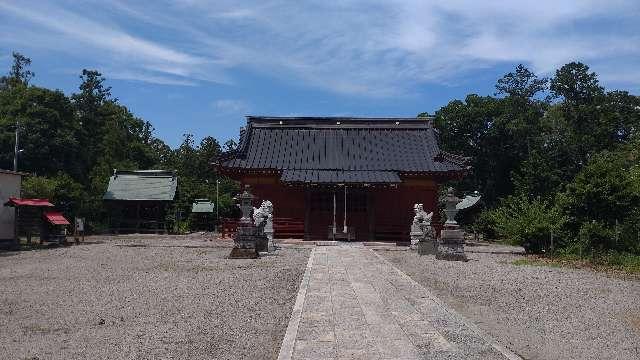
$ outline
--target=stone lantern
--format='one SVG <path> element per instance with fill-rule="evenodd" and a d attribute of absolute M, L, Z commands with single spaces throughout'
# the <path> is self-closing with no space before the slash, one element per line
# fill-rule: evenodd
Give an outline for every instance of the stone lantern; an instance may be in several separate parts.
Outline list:
<path fill-rule="evenodd" d="M 456 206 L 461 200 L 455 196 L 453 188 L 448 188 L 445 200 L 445 213 L 447 218 L 439 240 L 436 255 L 436 259 L 455 261 L 467 261 L 466 255 L 464 253 L 464 234 L 455 220 L 458 210 Z"/>
<path fill-rule="evenodd" d="M 238 205 L 242 213 L 242 217 L 240 220 L 241 223 L 251 223 L 252 221 L 253 202 L 254 196 L 250 192 L 250 185 L 245 185 L 244 191 L 239 195 L 233 198 L 239 203 Z"/>
<path fill-rule="evenodd" d="M 250 192 L 250 187 L 246 184 L 244 191 L 233 199 L 240 203 L 238 205 L 242 212 L 242 217 L 239 222 L 234 240 L 234 246 L 230 254 L 229 258 L 246 259 L 253 259 L 258 258 L 258 253 L 256 243 L 259 236 L 261 236 L 260 231 L 254 224 L 252 219 L 253 203 L 254 196 Z"/>
<path fill-rule="evenodd" d="M 447 191 L 447 195 L 445 199 L 445 210 L 446 218 L 445 227 L 448 225 L 457 226 L 457 222 L 456 222 L 455 218 L 458 212 L 456 205 L 460 202 L 459 198 L 455 196 L 453 188 L 449 187 Z"/>

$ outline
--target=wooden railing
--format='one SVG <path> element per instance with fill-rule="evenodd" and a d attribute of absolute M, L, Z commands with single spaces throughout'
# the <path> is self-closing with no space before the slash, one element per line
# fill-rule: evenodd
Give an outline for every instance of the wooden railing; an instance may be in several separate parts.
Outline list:
<path fill-rule="evenodd" d="M 375 239 L 381 241 L 397 241 L 395 242 L 409 241 L 408 237 L 410 224 L 401 224 L 401 221 L 391 219 L 386 220 L 379 220 L 375 225 Z"/>
<path fill-rule="evenodd" d="M 274 220 L 274 237 L 279 239 L 286 238 L 304 238 L 304 221 L 290 218 L 275 217 Z M 232 219 L 226 218 L 222 220 L 220 231 L 222 238 L 229 238 L 233 237 L 237 230 L 239 219 Z"/>
<path fill-rule="evenodd" d="M 286 238 L 295 238 L 304 239 L 304 221 L 296 219 L 288 218 L 280 218 L 276 217 L 274 220 L 274 237 L 279 239 Z"/>
<path fill-rule="evenodd" d="M 231 218 L 223 218 L 220 227 L 220 233 L 222 238 L 232 238 L 237 231 L 237 227 L 239 222 L 239 219 Z"/>

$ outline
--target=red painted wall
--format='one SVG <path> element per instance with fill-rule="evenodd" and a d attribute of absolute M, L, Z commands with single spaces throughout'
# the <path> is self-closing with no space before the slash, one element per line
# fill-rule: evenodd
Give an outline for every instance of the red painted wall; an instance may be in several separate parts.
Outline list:
<path fill-rule="evenodd" d="M 439 217 L 437 211 L 437 184 L 432 181 L 418 178 L 408 180 L 394 188 L 386 187 L 382 188 L 370 187 L 353 190 L 363 193 L 370 192 L 366 211 L 353 214 L 347 213 L 347 226 L 356 226 L 358 241 L 371 240 L 368 217 L 373 216 L 375 240 L 381 240 L 401 242 L 409 241 L 409 231 L 414 214 L 413 209 L 414 203 L 423 203 L 425 211 L 429 212 L 434 211 L 434 223 L 438 222 Z M 270 200 L 274 206 L 274 217 L 277 221 L 284 218 L 300 222 L 305 222 L 305 208 L 308 204 L 309 195 L 305 196 L 305 192 L 316 191 L 326 191 L 332 194 L 333 190 L 320 187 L 308 188 L 314 190 L 307 190 L 301 187 L 293 187 L 282 184 L 277 177 L 246 177 L 241 180 L 242 184 L 249 184 L 255 197 L 254 206 L 259 206 L 262 200 Z M 332 224 L 332 209 L 314 214 L 310 213 L 310 220 L 306 225 L 311 240 L 327 239 L 327 227 Z M 343 207 L 342 196 L 338 196 L 336 220 L 338 230 L 343 228 Z M 347 194 L 347 203 L 350 198 Z"/>

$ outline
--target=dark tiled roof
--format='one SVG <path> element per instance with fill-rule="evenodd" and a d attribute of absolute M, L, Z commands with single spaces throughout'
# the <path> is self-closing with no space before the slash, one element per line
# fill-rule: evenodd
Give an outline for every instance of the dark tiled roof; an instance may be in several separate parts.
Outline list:
<path fill-rule="evenodd" d="M 397 173 L 458 173 L 466 169 L 463 159 L 458 157 L 444 154 L 439 150 L 437 133 L 433 128 L 431 119 L 400 118 L 288 117 L 248 117 L 246 128 L 242 131 L 238 149 L 232 157 L 222 162 L 221 166 L 226 169 L 245 170 L 273 170 L 282 171 L 282 181 L 306 181 L 313 182 L 312 178 L 335 179 L 339 178 L 350 179 L 354 182 L 375 182 L 364 179 L 388 179 L 383 182 L 395 182 L 398 177 Z M 309 174 L 307 180 L 299 180 L 302 174 Z M 392 172 L 395 176 L 387 177 L 387 172 Z M 300 170 L 315 170 L 305 172 Z"/>

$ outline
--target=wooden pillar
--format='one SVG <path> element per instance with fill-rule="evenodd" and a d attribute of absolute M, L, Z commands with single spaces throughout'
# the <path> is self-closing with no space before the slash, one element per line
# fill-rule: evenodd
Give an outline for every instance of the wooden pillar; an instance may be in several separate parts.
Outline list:
<path fill-rule="evenodd" d="M 367 194 L 367 202 L 366 206 L 368 221 L 368 241 L 375 241 L 375 199 L 373 189 L 368 189 Z"/>
<path fill-rule="evenodd" d="M 155 213 L 156 220 L 155 218 L 155 234 L 159 234 L 159 223 L 161 219 L 161 213 L 160 209 L 161 205 L 160 203 L 156 203 L 154 214 Z"/>
<path fill-rule="evenodd" d="M 137 202 L 136 205 L 136 233 L 140 233 L 140 202 Z"/>
<path fill-rule="evenodd" d="M 303 191 L 304 191 L 304 240 L 310 240 L 311 236 L 310 231 L 310 207 L 311 203 L 310 198 L 310 194 L 309 190 L 305 188 Z"/>
<path fill-rule="evenodd" d="M 19 233 L 18 228 L 19 230 L 19 224 L 18 220 L 19 216 L 19 210 L 18 206 L 14 206 L 14 240 L 16 248 L 19 249 L 20 243 L 19 237 Z"/>

